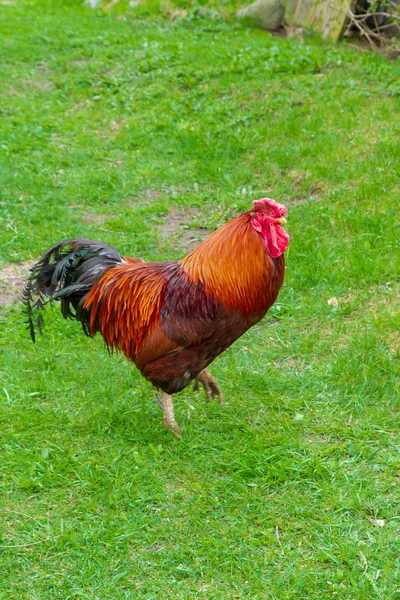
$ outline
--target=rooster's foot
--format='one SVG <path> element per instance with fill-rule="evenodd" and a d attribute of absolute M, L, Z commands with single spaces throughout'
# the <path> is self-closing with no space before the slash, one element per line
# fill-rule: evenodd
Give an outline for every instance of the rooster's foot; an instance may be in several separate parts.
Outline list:
<path fill-rule="evenodd" d="M 200 373 L 195 379 L 194 387 L 193 389 L 197 392 L 200 383 L 204 389 L 206 396 L 206 400 L 207 404 L 213 397 L 217 397 L 220 404 L 222 404 L 223 400 L 221 391 L 217 382 L 207 369 L 203 369 Z"/>
<path fill-rule="evenodd" d="M 175 438 L 181 439 L 181 435 L 179 433 L 181 430 L 175 419 L 174 413 L 174 409 L 172 396 L 167 394 L 164 391 L 162 394 L 162 407 L 164 415 L 164 425 L 167 429 L 171 431 Z M 157 402 L 160 406 L 158 399 Z"/>

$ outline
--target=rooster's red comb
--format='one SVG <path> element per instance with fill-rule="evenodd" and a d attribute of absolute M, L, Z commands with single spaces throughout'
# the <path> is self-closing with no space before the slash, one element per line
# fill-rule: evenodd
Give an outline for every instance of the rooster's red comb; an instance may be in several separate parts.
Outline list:
<path fill-rule="evenodd" d="M 268 198 L 261 198 L 263 199 L 256 200 L 252 202 L 253 205 L 256 210 L 268 209 L 272 212 L 271 216 L 278 217 L 284 217 L 287 213 L 287 208 L 282 204 L 277 203 L 275 200 Z"/>

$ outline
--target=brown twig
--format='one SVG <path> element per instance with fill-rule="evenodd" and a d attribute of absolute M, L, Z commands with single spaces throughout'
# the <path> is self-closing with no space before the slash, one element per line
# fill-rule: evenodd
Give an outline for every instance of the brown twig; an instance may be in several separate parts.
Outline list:
<path fill-rule="evenodd" d="M 371 8 L 366 8 L 356 4 L 354 10 L 348 3 L 346 6 L 346 13 L 349 20 L 349 27 L 354 27 L 359 31 L 361 35 L 365 37 L 370 45 L 375 51 L 379 51 L 383 47 L 387 46 L 391 41 L 389 37 L 385 34 L 385 30 L 391 27 L 396 27 L 400 34 L 400 22 L 399 24 L 400 14 L 399 9 L 391 0 L 390 4 L 394 10 L 393 14 L 384 10 L 375 11 Z M 384 21 L 380 25 L 378 22 L 378 17 L 385 19 L 390 19 L 389 23 Z M 373 25 L 369 21 L 373 20 Z"/>
<path fill-rule="evenodd" d="M 368 31 L 359 24 L 357 20 L 352 20 L 353 24 L 358 28 L 362 35 L 366 37 L 372 48 L 373 48 L 376 50 L 378 50 L 378 46 L 373 42 L 369 35 Z"/>

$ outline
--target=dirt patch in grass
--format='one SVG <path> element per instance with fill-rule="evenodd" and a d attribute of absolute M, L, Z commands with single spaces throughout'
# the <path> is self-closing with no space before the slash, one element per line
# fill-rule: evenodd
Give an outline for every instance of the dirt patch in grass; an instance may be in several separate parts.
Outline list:
<path fill-rule="evenodd" d="M 149 189 L 145 191 L 145 193 L 146 199 L 151 200 L 161 197 L 163 194 L 163 192 L 156 189 Z"/>
<path fill-rule="evenodd" d="M 28 261 L 21 263 L 10 263 L 0 270 L 0 306 L 5 307 L 10 305 L 20 299 L 21 293 L 29 274 L 29 269 L 34 265 L 35 261 Z"/>
<path fill-rule="evenodd" d="M 124 119 L 119 121 L 113 120 L 110 123 L 110 131 L 113 133 L 117 133 L 125 123 Z"/>
<path fill-rule="evenodd" d="M 288 203 L 291 206 L 295 206 L 309 202 L 309 201 L 318 202 L 323 199 L 324 185 L 325 185 L 323 181 L 314 181 L 311 185 L 312 175 L 310 171 L 298 172 L 294 170 L 287 171 L 287 178 L 291 181 L 294 192 Z"/>
<path fill-rule="evenodd" d="M 89 213 L 81 216 L 83 223 L 87 223 L 104 224 L 107 218 L 103 215 L 93 214 Z"/>
<path fill-rule="evenodd" d="M 51 82 L 47 81 L 41 81 L 34 79 L 30 79 L 26 80 L 23 80 L 23 85 L 37 88 L 43 91 L 45 91 L 53 87 L 55 85 Z"/>
<path fill-rule="evenodd" d="M 209 230 L 203 227 L 199 227 L 195 225 L 202 213 L 199 209 L 192 209 L 187 212 L 181 212 L 177 210 L 171 211 L 166 217 L 164 223 L 157 226 L 161 232 L 164 239 L 168 239 L 173 238 L 173 244 L 182 248 L 185 252 L 189 252 L 195 248 L 199 243 L 209 235 Z"/>
<path fill-rule="evenodd" d="M 85 100 L 80 101 L 72 106 L 72 110 L 75 111 L 76 111 L 89 108 L 92 104 L 92 101 L 88 99 L 83 99 Z"/>

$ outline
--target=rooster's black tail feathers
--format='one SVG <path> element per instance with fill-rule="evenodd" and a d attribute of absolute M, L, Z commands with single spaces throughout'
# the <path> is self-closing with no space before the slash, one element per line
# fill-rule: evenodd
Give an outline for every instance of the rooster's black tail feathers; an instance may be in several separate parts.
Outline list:
<path fill-rule="evenodd" d="M 121 255 L 112 247 L 102 242 L 82 238 L 78 239 L 66 240 L 51 247 L 31 270 L 31 274 L 23 291 L 23 300 L 28 321 L 28 326 L 32 340 L 35 341 L 35 334 L 36 328 L 41 334 L 43 326 L 42 310 L 45 304 L 53 300 L 59 300 L 61 304 L 61 311 L 64 318 L 71 318 L 81 322 L 84 332 L 89 336 L 89 311 L 83 308 L 87 295 L 91 288 L 108 270 L 124 261 Z"/>

